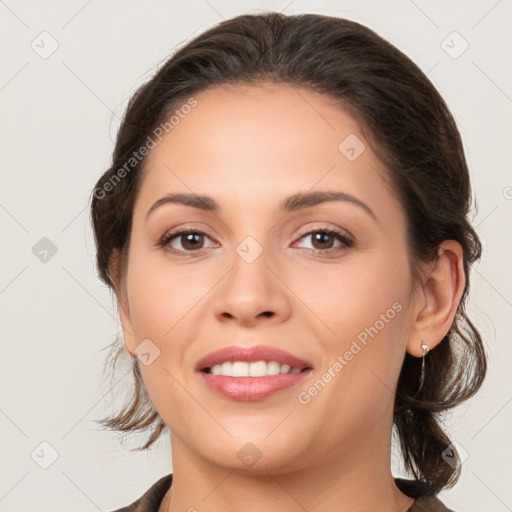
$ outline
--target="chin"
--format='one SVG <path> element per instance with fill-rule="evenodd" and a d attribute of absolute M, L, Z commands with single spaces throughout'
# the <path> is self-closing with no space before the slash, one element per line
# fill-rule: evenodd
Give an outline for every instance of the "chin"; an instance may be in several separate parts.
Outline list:
<path fill-rule="evenodd" d="M 218 439 L 206 443 L 202 441 L 200 446 L 196 445 L 200 452 L 200 456 L 211 464 L 239 474 L 265 475 L 269 473 L 274 474 L 285 473 L 299 469 L 306 460 L 310 464 L 311 458 L 297 449 L 300 444 L 292 432 L 285 432 L 283 437 L 277 436 L 273 440 L 272 435 L 259 437 L 247 429 L 247 436 L 240 433 L 227 441 L 224 435 L 222 441 Z"/>

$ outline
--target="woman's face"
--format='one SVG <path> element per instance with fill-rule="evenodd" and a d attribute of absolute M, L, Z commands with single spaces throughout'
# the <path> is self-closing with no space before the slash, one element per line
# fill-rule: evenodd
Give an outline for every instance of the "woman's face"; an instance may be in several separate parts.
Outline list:
<path fill-rule="evenodd" d="M 150 152 L 134 209 L 122 315 L 126 347 L 138 355 L 143 378 L 154 406 L 171 431 L 173 451 L 214 465 L 255 472 L 273 469 L 274 474 L 314 465 L 322 461 L 352 464 L 389 445 L 396 385 L 414 320 L 415 296 L 408 257 L 404 211 L 391 189 L 386 171 L 371 151 L 357 123 L 335 106 L 327 96 L 283 85 L 266 84 L 235 89 L 217 88 L 197 94 L 191 108 L 182 110 L 172 128 Z M 162 199 L 175 194 L 188 196 L 188 204 Z M 171 236 L 178 230 L 189 230 L 194 233 Z M 198 196 L 208 196 L 194 206 Z"/>

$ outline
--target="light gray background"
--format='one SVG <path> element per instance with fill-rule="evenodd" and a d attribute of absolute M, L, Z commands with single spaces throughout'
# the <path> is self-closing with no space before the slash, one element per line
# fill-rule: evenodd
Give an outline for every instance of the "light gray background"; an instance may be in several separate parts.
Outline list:
<path fill-rule="evenodd" d="M 512 291 L 510 222 L 512 218 L 511 129 L 512 97 L 511 28 L 511 0 L 453 1 L 400 0 L 386 1 L 260 1 L 192 0 L 188 2 L 71 0 L 47 2 L 0 0 L 0 51 L 1 165 L 0 220 L 2 228 L 0 291 L 2 365 L 0 375 L 0 510 L 13 512 L 30 510 L 75 511 L 110 510 L 132 502 L 160 477 L 171 471 L 169 440 L 165 437 L 149 452 L 130 453 L 111 432 L 102 431 L 94 421 L 112 410 L 110 382 L 100 380 L 100 369 L 107 351 L 99 352 L 120 333 L 114 301 L 95 275 L 93 238 L 89 220 L 88 199 L 95 181 L 108 166 L 117 128 L 129 96 L 166 59 L 174 47 L 227 17 L 262 9 L 282 10 L 287 13 L 312 12 L 343 16 L 368 25 L 409 55 L 428 75 L 449 104 L 463 136 L 478 205 L 474 218 L 486 252 L 473 274 L 470 313 L 484 337 L 490 357 L 490 374 L 479 395 L 450 415 L 447 424 L 452 438 L 468 452 L 458 485 L 439 496 L 450 507 L 459 512 L 512 510 L 511 461 L 512 384 L 510 380 Z M 58 250 L 43 263 L 32 250 L 42 237 L 48 237 Z M 128 389 L 132 379 L 128 374 L 112 391 L 118 394 Z M 470 46 L 457 58 L 464 41 L 451 33 L 456 30 Z M 51 462 L 52 449 L 59 453 L 54 463 L 45 470 L 39 465 Z M 59 46 L 50 57 L 51 44 Z"/>

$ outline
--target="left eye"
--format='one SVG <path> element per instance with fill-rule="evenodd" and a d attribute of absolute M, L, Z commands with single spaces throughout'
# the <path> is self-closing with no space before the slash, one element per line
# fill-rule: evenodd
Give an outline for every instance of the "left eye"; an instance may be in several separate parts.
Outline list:
<path fill-rule="evenodd" d="M 337 240 L 339 243 L 338 248 L 349 247 L 353 246 L 353 241 L 344 234 L 340 232 L 332 230 L 314 230 L 302 235 L 301 240 L 311 237 L 313 248 L 305 247 L 308 249 L 325 252 L 325 251 L 333 249 L 333 245 Z"/>

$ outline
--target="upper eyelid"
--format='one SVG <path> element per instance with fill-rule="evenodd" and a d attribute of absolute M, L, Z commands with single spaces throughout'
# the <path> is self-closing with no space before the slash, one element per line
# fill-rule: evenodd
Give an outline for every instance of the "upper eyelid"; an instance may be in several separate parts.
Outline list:
<path fill-rule="evenodd" d="M 323 225 L 322 226 L 308 227 L 306 231 L 299 235 L 297 235 L 301 237 L 312 232 L 321 231 L 341 231 L 351 238 L 355 238 L 353 234 L 347 229 L 338 226 L 334 227 Z M 212 238 L 205 229 L 201 227 L 197 228 L 190 226 L 186 226 L 184 227 L 176 228 L 172 228 L 166 231 L 161 238 L 165 238 L 168 234 L 170 235 L 173 231 L 172 236 L 185 232 L 197 232 L 208 236 Z M 222 239 L 222 235 L 217 238 Z M 323 222 L 321 221 L 315 221 L 318 222 Z"/>
<path fill-rule="evenodd" d="M 338 234 L 343 235 L 353 240 L 355 239 L 351 232 L 344 228 L 338 227 L 332 227 L 323 226 L 317 227 L 309 228 L 301 234 L 297 236 L 300 238 L 311 233 L 323 231 L 332 232 Z"/>
<path fill-rule="evenodd" d="M 347 247 L 352 247 L 355 243 L 355 238 L 350 234 L 344 230 L 340 229 L 317 228 L 308 231 L 298 236 L 298 237 L 294 244 L 301 241 L 304 238 L 318 232 L 326 232 L 337 239 L 341 244 Z M 320 249 L 311 249 L 317 251 L 328 253 L 329 249 L 323 251 Z"/>
<path fill-rule="evenodd" d="M 353 244 L 356 238 L 346 229 L 337 227 L 335 228 L 323 226 L 321 227 L 316 227 L 310 228 L 297 236 L 297 239 L 293 242 L 294 244 L 298 241 L 307 236 L 310 236 L 315 233 L 320 232 L 328 232 L 337 237 L 341 237 L 345 238 Z M 181 235 L 185 235 L 191 233 L 196 233 L 207 236 L 214 244 L 218 242 L 206 232 L 202 229 L 190 227 L 177 228 L 174 232 L 168 232 L 161 237 L 159 244 L 162 245 L 167 245 L 172 241 L 179 238 Z M 175 250 L 178 252 L 183 252 L 192 253 L 195 251 L 189 251 Z M 207 248 L 195 249 L 199 251 Z M 326 250 L 321 252 L 327 252 Z"/>
<path fill-rule="evenodd" d="M 181 234 L 193 233 L 197 233 L 208 236 L 210 238 L 214 238 L 201 228 L 186 227 L 182 228 L 178 228 L 175 230 L 172 229 L 165 232 L 161 239 L 177 236 Z M 312 233 L 324 231 L 333 232 L 341 231 L 342 233 L 346 233 L 347 237 L 354 238 L 352 234 L 346 229 L 337 227 L 337 228 L 323 226 L 319 227 L 309 228 L 305 231 L 297 236 L 300 238 L 304 236 Z"/>

